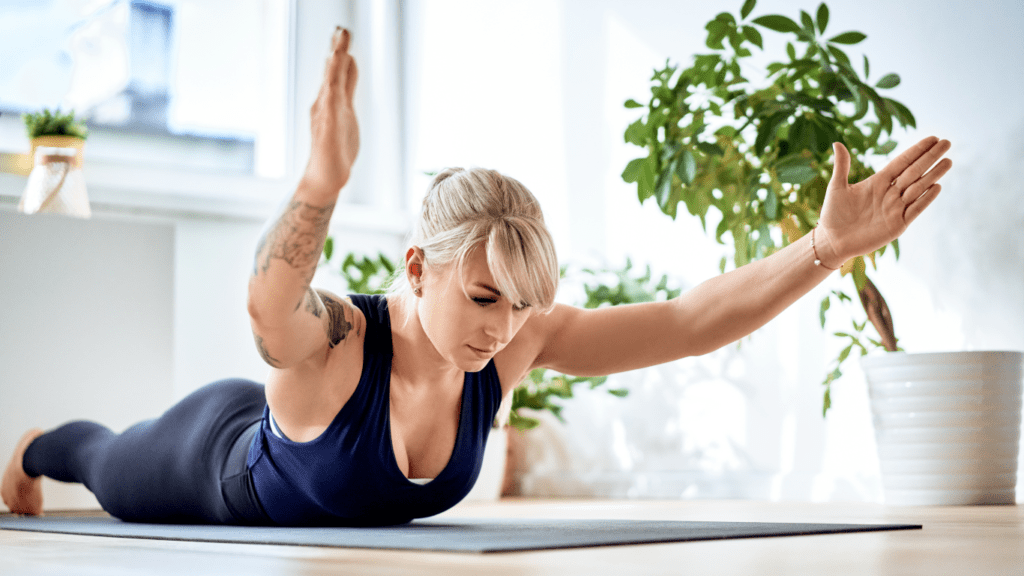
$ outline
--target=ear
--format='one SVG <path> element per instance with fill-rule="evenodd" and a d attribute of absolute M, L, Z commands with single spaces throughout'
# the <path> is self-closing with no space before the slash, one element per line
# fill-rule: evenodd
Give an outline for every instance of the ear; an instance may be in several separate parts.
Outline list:
<path fill-rule="evenodd" d="M 408 249 L 405 257 L 406 263 L 405 267 L 406 271 L 407 279 L 411 285 L 415 286 L 417 282 L 421 281 L 423 270 L 424 255 L 422 251 L 419 247 L 413 246 Z"/>

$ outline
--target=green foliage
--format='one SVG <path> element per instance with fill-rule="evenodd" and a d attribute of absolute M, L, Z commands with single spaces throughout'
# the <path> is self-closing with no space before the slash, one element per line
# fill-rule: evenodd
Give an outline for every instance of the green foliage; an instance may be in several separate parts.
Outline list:
<path fill-rule="evenodd" d="M 708 217 L 718 222 L 713 234 L 721 245 L 729 236 L 734 247 L 733 262 L 736 268 L 771 254 L 808 233 L 817 224 L 831 174 L 832 142 L 842 142 L 851 153 L 850 181 L 861 181 L 875 173 L 866 161 L 870 156 L 890 154 L 897 144 L 891 139 L 895 125 L 915 127 L 916 119 L 905 105 L 878 92 L 898 86 L 901 78 L 892 72 L 869 85 L 870 62 L 863 56 L 863 77 L 840 46 L 855 45 L 867 37 L 859 31 L 845 31 L 825 39 L 823 35 L 830 22 L 830 11 L 823 2 L 813 16 L 802 10 L 798 21 L 782 15 L 765 15 L 748 20 L 757 0 L 746 0 L 738 17 L 724 11 L 706 24 L 708 53 L 695 55 L 688 69 L 668 63 L 653 72 L 647 105 L 629 99 L 625 108 L 646 108 L 643 116 L 628 126 L 623 139 L 644 149 L 646 155 L 627 163 L 621 178 L 636 185 L 640 203 L 653 197 L 663 213 L 675 219 L 682 206 L 708 230 Z M 763 50 L 762 30 L 787 35 L 786 55 L 760 68 L 749 61 L 754 49 Z M 859 291 L 867 280 L 864 256 L 844 265 L 843 275 L 851 274 Z M 867 256 L 873 262 L 884 253 L 885 247 Z M 744 74 L 759 73 L 764 79 L 747 78 Z"/>
<path fill-rule="evenodd" d="M 397 268 L 395 264 L 381 252 L 374 259 L 364 255 L 358 256 L 352 252 L 345 256 L 337 270 L 345 281 L 349 292 L 359 294 L 384 294 L 389 283 Z M 327 237 L 323 251 L 324 259 L 321 264 L 329 264 L 333 255 L 334 243 L 332 237 Z"/>
<path fill-rule="evenodd" d="M 87 129 L 83 121 L 76 121 L 74 110 L 63 115 L 58 108 L 54 113 L 45 108 L 41 112 L 23 114 L 22 118 L 25 124 L 28 137 L 32 139 L 43 136 L 69 136 L 85 140 L 87 136 Z"/>
<path fill-rule="evenodd" d="M 582 304 L 584 308 L 596 308 L 607 306 L 672 299 L 682 292 L 681 288 L 669 287 L 669 278 L 665 274 L 655 282 L 649 265 L 641 276 L 635 275 L 632 260 L 628 259 L 623 269 L 582 269 L 579 274 L 586 296 L 586 301 Z M 521 430 L 531 429 L 539 425 L 540 421 L 520 413 L 520 409 L 547 410 L 563 421 L 561 404 L 554 399 L 572 399 L 574 386 L 586 383 L 592 390 L 606 383 L 607 376 L 595 377 L 573 377 L 542 369 L 536 369 L 514 390 L 510 425 Z M 605 389 L 609 393 L 618 397 L 625 397 L 629 392 L 624 389 Z"/>

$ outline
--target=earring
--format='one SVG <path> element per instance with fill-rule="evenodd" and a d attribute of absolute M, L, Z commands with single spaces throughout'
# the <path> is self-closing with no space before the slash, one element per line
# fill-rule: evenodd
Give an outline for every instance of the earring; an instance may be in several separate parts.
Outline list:
<path fill-rule="evenodd" d="M 421 295 L 421 291 L 419 287 L 413 289 L 413 291 L 416 296 L 420 296 Z"/>

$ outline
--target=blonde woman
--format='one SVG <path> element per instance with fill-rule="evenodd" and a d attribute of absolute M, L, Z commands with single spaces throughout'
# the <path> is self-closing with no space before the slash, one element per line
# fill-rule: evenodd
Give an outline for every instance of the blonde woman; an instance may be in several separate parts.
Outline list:
<path fill-rule="evenodd" d="M 848 184 L 849 153 L 835 143 L 835 169 L 817 230 L 768 258 L 714 278 L 671 301 L 585 311 L 555 303 L 559 265 L 536 198 L 520 183 L 495 171 L 450 169 L 439 174 L 429 188 L 395 288 L 386 297 L 340 296 L 310 286 L 340 189 L 346 184 L 360 144 L 352 101 L 357 75 L 346 30 L 335 33 L 323 83 L 311 112 L 313 147 L 306 171 L 283 214 L 271 221 L 256 253 L 248 301 L 256 347 L 271 369 L 265 386 L 236 379 L 210 384 L 180 402 L 157 420 L 141 423 L 119 435 L 91 422 L 72 422 L 47 433 L 30 431 L 20 441 L 2 478 L 2 499 L 15 513 L 38 514 L 42 511 L 40 476 L 85 483 L 108 512 L 125 520 L 293 525 L 390 525 L 440 513 L 466 496 L 478 473 L 487 436 L 502 401 L 531 369 L 542 367 L 577 375 L 597 375 L 636 369 L 714 350 L 753 332 L 814 287 L 846 260 L 892 242 L 936 197 L 952 161 L 942 158 L 951 145 L 934 137 L 923 139 L 865 182 Z"/>

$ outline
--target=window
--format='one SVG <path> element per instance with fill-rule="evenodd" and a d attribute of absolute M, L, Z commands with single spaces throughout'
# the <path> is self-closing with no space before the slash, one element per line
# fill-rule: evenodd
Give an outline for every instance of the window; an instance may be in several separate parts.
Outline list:
<path fill-rule="evenodd" d="M 0 29 L 0 57 L 6 63 L 0 74 L 0 150 L 16 153 L 25 147 L 19 113 L 44 107 L 72 109 L 87 120 L 90 130 L 89 161 L 279 178 L 286 175 L 291 7 L 289 0 L 215 0 L 116 0 L 110 1 L 68 0 L 43 2 L 18 2 L 5 8 Z"/>

